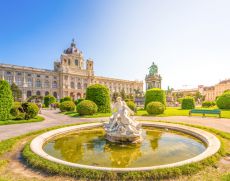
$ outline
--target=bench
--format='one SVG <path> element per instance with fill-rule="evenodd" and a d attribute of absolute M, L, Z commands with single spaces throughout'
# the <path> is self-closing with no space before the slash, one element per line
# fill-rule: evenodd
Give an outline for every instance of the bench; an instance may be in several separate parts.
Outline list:
<path fill-rule="evenodd" d="M 202 114 L 203 116 L 204 118 L 205 116 L 205 114 L 218 114 L 221 119 L 221 110 L 219 109 L 210 110 L 204 109 L 193 109 L 189 111 L 189 116 L 191 116 L 193 114 Z"/>

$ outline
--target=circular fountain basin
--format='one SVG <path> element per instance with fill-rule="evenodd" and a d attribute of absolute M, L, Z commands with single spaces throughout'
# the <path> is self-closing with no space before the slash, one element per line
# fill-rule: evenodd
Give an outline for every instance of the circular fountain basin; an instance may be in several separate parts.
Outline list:
<path fill-rule="evenodd" d="M 144 140 L 140 143 L 137 144 L 117 143 L 110 142 L 105 139 L 105 133 L 102 127 L 103 123 L 94 123 L 68 127 L 47 132 L 35 138 L 31 143 L 31 150 L 40 156 L 51 161 L 73 167 L 82 168 L 101 170 L 116 171 L 120 172 L 125 171 L 139 171 L 178 166 L 199 161 L 216 153 L 220 147 L 220 142 L 215 136 L 205 131 L 199 129 L 186 126 L 165 123 L 149 122 L 143 122 L 143 134 Z"/>

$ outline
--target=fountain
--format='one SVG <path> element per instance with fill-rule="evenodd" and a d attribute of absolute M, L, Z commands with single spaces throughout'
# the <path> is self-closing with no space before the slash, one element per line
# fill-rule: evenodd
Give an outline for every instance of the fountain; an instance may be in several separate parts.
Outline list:
<path fill-rule="evenodd" d="M 110 118 L 109 123 L 104 124 L 104 128 L 106 132 L 106 138 L 108 141 L 115 142 L 123 142 L 138 143 L 142 141 L 143 140 L 142 135 L 142 133 L 141 124 L 133 119 L 130 115 L 134 115 L 134 112 L 129 108 L 125 102 L 126 101 L 122 101 L 121 97 L 118 97 L 116 102 L 113 106 L 112 110 L 116 110 Z"/>
<path fill-rule="evenodd" d="M 33 139 L 30 145 L 31 150 L 38 155 L 53 162 L 71 167 L 86 169 L 120 172 L 155 170 L 154 169 L 174 167 L 200 161 L 216 153 L 220 147 L 220 141 L 213 135 L 203 130 L 187 126 L 167 123 L 143 121 L 141 124 L 132 117 L 134 113 L 119 96 L 116 102 L 113 106 L 113 113 L 108 123 L 99 122 L 95 123 L 84 124 L 61 128 L 44 133 Z"/>

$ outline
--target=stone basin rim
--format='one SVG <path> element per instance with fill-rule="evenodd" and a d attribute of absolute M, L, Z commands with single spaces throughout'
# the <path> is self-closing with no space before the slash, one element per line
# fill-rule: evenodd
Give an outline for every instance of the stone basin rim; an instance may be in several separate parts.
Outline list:
<path fill-rule="evenodd" d="M 180 166 L 191 163 L 200 161 L 217 153 L 220 148 L 221 143 L 217 137 L 210 133 L 206 131 L 197 128 L 181 125 L 168 123 L 156 122 L 141 122 L 143 126 L 160 128 L 164 128 L 177 131 L 182 132 L 195 137 L 199 139 L 206 144 L 206 148 L 204 152 L 192 158 L 185 160 L 173 163 L 153 166 L 143 167 L 118 168 L 106 167 L 102 167 L 87 165 L 80 164 L 68 162 L 54 157 L 46 153 L 43 149 L 43 145 L 49 140 L 57 136 L 65 134 L 70 132 L 92 128 L 100 127 L 103 126 L 103 123 L 94 123 L 84 124 L 73 126 L 61 128 L 46 132 L 36 137 L 31 141 L 30 148 L 34 153 L 43 158 L 56 163 L 61 164 L 68 166 L 82 169 L 86 169 L 106 171 L 124 172 L 131 171 L 145 171 L 157 169 L 175 167 Z"/>

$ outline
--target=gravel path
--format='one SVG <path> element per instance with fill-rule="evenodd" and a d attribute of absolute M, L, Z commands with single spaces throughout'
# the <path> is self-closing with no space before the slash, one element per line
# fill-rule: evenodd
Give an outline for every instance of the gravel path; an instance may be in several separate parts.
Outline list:
<path fill-rule="evenodd" d="M 6 125 L 0 126 L 0 140 L 4 140 L 13 137 L 28 133 L 34 131 L 60 125 L 64 125 L 83 122 L 92 122 L 104 120 L 108 120 L 108 118 L 75 118 L 67 116 L 68 115 L 59 114 L 57 110 L 42 110 L 42 115 L 45 119 L 45 120 L 41 122 L 29 123 L 20 124 Z M 153 117 L 139 116 L 135 118 L 138 120 L 156 120 L 156 121 L 160 120 L 174 122 L 182 122 L 190 124 L 202 125 L 205 126 L 210 127 L 230 133 L 230 119 L 218 118 L 212 118 L 192 117 L 182 116 L 160 117 Z"/>

